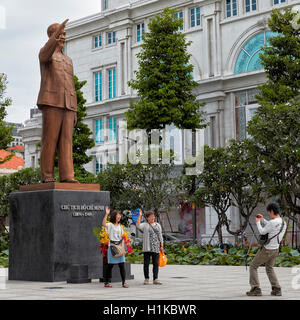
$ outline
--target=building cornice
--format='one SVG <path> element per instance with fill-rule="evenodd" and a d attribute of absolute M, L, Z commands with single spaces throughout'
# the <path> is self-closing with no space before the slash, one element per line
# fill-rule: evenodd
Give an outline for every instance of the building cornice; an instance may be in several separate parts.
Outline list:
<path fill-rule="evenodd" d="M 266 82 L 266 75 L 263 70 L 259 70 L 248 73 L 244 73 L 226 76 L 216 77 L 209 79 L 205 79 L 198 81 L 198 86 L 194 89 L 193 93 L 197 96 L 197 100 L 203 102 L 224 101 L 227 93 L 254 88 Z M 115 115 L 123 114 L 128 110 L 130 103 L 135 101 L 138 97 L 136 94 L 131 96 L 125 96 L 114 99 L 106 100 L 102 102 L 95 102 L 86 104 L 87 112 L 86 120 L 95 119 L 96 116 Z"/>
<path fill-rule="evenodd" d="M 237 74 L 228 76 L 224 76 L 216 78 L 206 79 L 197 82 L 199 85 L 194 89 L 194 93 L 197 97 L 197 100 L 208 102 L 213 101 L 220 100 L 224 100 L 227 93 L 253 88 L 266 82 L 266 73 L 262 70 L 247 73 Z"/>
<path fill-rule="evenodd" d="M 96 116 L 103 115 L 110 115 L 120 110 L 122 110 L 123 111 L 119 114 L 123 114 L 128 108 L 131 101 L 132 102 L 138 97 L 136 96 L 124 96 L 117 98 L 113 99 L 109 99 L 101 102 L 97 102 L 89 103 L 85 105 L 87 108 L 87 115 L 85 118 L 86 120 L 90 119 L 94 119 Z M 101 110 L 100 112 L 98 111 Z"/>
<path fill-rule="evenodd" d="M 135 23 L 134 19 L 138 18 L 139 20 L 148 18 L 158 13 L 163 10 L 166 5 L 164 5 L 160 2 L 170 2 L 169 0 L 145 0 L 131 3 L 117 8 L 101 12 L 91 15 L 69 22 L 66 27 L 67 35 L 67 41 L 68 41 L 98 32 L 102 30 L 108 30 L 113 28 L 117 30 L 121 28 L 128 27 Z M 147 7 L 152 5 L 156 3 L 160 5 L 152 9 L 151 12 L 147 12 L 143 15 L 140 14 L 135 18 L 132 12 L 142 7 Z M 187 0 L 182 3 L 184 1 L 174 0 L 171 2 L 174 2 L 170 7 L 181 7 L 193 4 L 196 0 Z M 83 26 L 87 27 L 85 31 L 78 32 L 74 31 L 74 36 L 72 31 Z M 217 0 L 203 0 L 206 1 L 212 1 L 216 2 Z"/>
<path fill-rule="evenodd" d="M 79 26 L 97 21 L 101 19 L 109 18 L 110 16 L 114 16 L 125 12 L 129 14 L 130 11 L 137 8 L 153 4 L 159 2 L 159 0 L 144 0 L 146 1 L 141 1 L 130 3 L 126 5 L 112 9 L 103 11 L 96 14 L 91 15 L 72 21 L 67 24 L 66 29 L 66 30 L 70 30 L 71 29 Z"/>

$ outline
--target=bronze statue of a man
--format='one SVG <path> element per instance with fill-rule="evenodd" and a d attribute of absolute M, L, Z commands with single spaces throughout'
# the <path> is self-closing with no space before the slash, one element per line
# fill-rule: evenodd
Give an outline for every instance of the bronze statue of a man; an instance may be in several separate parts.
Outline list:
<path fill-rule="evenodd" d="M 72 149 L 73 131 L 75 125 L 77 121 L 77 100 L 74 81 L 74 76 L 72 60 L 62 52 L 65 40 L 65 27 L 68 21 L 68 19 L 61 24 L 56 23 L 49 26 L 47 31 L 49 39 L 45 45 L 40 51 L 39 56 L 41 75 L 41 85 L 37 105 L 42 112 L 43 116 L 42 143 L 42 147 L 40 163 L 41 167 L 41 178 L 43 183 L 54 182 L 54 165 L 56 150 L 58 154 L 59 170 L 59 174 L 60 182 L 74 183 L 78 183 L 74 176 Z"/>

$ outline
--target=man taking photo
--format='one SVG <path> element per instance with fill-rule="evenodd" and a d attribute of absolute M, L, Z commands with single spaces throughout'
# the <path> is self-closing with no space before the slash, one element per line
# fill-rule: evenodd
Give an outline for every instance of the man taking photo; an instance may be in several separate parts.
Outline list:
<path fill-rule="evenodd" d="M 252 262 L 250 266 L 250 280 L 251 290 L 245 294 L 249 296 L 262 296 L 262 294 L 258 277 L 258 267 L 265 264 L 266 272 L 272 287 L 271 295 L 278 296 L 282 295 L 280 286 L 277 278 L 273 268 L 276 257 L 278 256 L 280 243 L 285 233 L 287 227 L 286 224 L 281 217 L 280 214 L 278 205 L 274 203 L 270 203 L 267 207 L 267 211 L 271 219 L 272 220 L 266 221 L 262 215 L 256 215 L 256 224 L 260 235 L 268 235 L 268 239 L 262 246 L 256 255 Z"/>

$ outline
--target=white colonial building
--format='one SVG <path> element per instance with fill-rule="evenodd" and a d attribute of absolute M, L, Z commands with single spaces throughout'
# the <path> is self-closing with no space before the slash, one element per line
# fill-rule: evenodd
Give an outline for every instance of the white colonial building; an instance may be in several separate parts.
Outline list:
<path fill-rule="evenodd" d="M 178 9 L 178 16 L 184 20 L 183 32 L 192 44 L 188 49 L 192 55 L 191 62 L 194 67 L 193 77 L 199 84 L 195 92 L 199 100 L 207 103 L 205 109 L 210 126 L 205 132 L 205 143 L 213 147 L 223 146 L 232 138 L 240 139 L 246 137 L 246 123 L 252 116 L 257 105 L 254 97 L 257 91 L 257 86 L 265 81 L 265 75 L 260 62 L 259 56 L 262 46 L 267 43 L 272 34 L 268 29 L 267 20 L 272 9 L 299 4 L 300 0 L 102 0 L 102 12 L 69 23 L 67 27 L 67 42 L 64 50 L 73 60 L 75 72 L 80 80 L 87 80 L 87 84 L 83 87 L 84 96 L 87 100 L 88 114 L 86 121 L 94 133 L 96 147 L 89 151 L 95 159 L 86 167 L 90 172 L 98 173 L 108 161 L 112 162 L 122 159 L 124 149 L 134 141 L 127 139 L 128 132 L 122 131 L 122 121 L 131 101 L 136 98 L 136 94 L 128 85 L 128 81 L 134 77 L 134 72 L 138 67 L 136 55 L 140 50 L 143 32 L 147 32 L 147 25 L 151 18 L 166 7 Z"/>
<path fill-rule="evenodd" d="M 267 21 L 273 9 L 300 4 L 300 0 L 102 0 L 102 11 L 90 16 L 68 23 L 65 53 L 73 59 L 75 73 L 81 81 L 86 80 L 87 84 L 83 88 L 84 97 L 87 101 L 88 114 L 85 121 L 93 131 L 96 146 L 88 152 L 93 156 L 93 161 L 85 168 L 95 174 L 102 170 L 106 163 L 121 160 L 130 145 L 134 145 L 138 149 L 139 139 L 135 137 L 128 139 L 129 132 L 123 130 L 124 114 L 128 109 L 130 103 L 136 99 L 136 94 L 128 85 L 128 81 L 134 77 L 134 72 L 138 67 L 136 55 L 140 50 L 143 39 L 142 34 L 147 31 L 147 25 L 152 17 L 167 7 L 177 9 L 177 16 L 183 19 L 184 25 L 181 31 L 185 34 L 188 41 L 193 41 L 188 51 L 192 54 L 191 63 L 194 67 L 193 78 L 200 84 L 195 90 L 198 99 L 206 103 L 205 110 L 210 125 L 204 132 L 205 144 L 215 147 L 225 146 L 230 139 L 242 139 L 247 136 L 246 125 L 257 106 L 255 96 L 258 86 L 267 80 L 259 58 L 261 47 L 267 44 L 272 34 L 268 29 Z M 209 207 L 205 209 L 205 220 L 198 222 L 206 225 L 201 227 L 202 239 L 209 235 L 214 230 L 216 216 Z M 179 139 L 183 144 L 191 142 L 190 136 L 187 135 Z M 230 214 L 232 219 L 238 226 L 237 216 L 233 209 Z"/>

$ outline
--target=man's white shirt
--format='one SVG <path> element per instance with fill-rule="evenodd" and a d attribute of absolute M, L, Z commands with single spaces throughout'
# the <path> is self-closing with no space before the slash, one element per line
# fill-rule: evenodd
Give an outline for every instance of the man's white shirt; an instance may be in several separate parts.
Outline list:
<path fill-rule="evenodd" d="M 282 224 L 282 218 L 281 217 L 277 218 L 276 218 L 269 221 L 265 220 L 260 220 L 260 221 L 256 223 L 259 233 L 262 235 L 268 234 L 268 239 L 270 239 L 274 236 L 278 234 L 281 228 Z M 287 226 L 285 222 L 282 230 L 279 235 L 275 237 L 266 245 L 264 245 L 265 248 L 270 250 L 274 250 L 279 248 L 279 244 L 282 240 Z"/>

